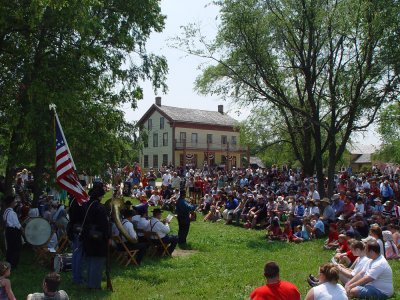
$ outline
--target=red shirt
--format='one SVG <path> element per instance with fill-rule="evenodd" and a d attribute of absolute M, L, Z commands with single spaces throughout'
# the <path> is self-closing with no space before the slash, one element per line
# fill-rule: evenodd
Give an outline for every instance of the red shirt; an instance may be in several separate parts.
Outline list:
<path fill-rule="evenodd" d="M 346 251 L 346 254 L 349 259 L 351 262 L 352 264 L 358 257 L 353 255 L 353 253 L 349 250 L 350 251 Z"/>
<path fill-rule="evenodd" d="M 354 204 L 352 202 L 348 202 L 347 204 L 346 202 L 343 208 L 343 213 L 347 216 L 351 215 L 353 213 L 354 209 Z"/>
<path fill-rule="evenodd" d="M 344 241 L 344 243 L 339 242 L 339 247 L 340 245 L 339 249 L 341 253 L 346 253 L 344 252 L 350 251 L 350 249 L 348 245 L 347 241 L 348 240 Z"/>
<path fill-rule="evenodd" d="M 338 235 L 339 235 L 337 231 L 331 231 L 330 233 L 329 231 L 328 238 L 328 243 L 330 243 L 338 240 Z"/>
<path fill-rule="evenodd" d="M 259 287 L 252 291 L 250 295 L 251 299 L 256 300 L 269 300 L 267 299 L 276 300 L 300 300 L 300 294 L 297 287 L 293 284 L 289 282 L 285 281 L 280 281 L 273 284 L 267 284 L 263 286 Z"/>

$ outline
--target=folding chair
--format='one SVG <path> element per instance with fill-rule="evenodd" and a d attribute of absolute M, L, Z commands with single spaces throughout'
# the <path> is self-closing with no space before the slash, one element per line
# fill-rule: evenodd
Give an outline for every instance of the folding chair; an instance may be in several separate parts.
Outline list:
<path fill-rule="evenodd" d="M 120 236 L 113 236 L 113 239 L 117 246 L 116 250 L 118 254 L 116 259 L 118 263 L 125 264 L 123 265 L 127 266 L 131 263 L 137 266 L 138 264 L 135 258 L 135 255 L 140 251 L 135 249 L 130 250 L 124 241 L 122 240 Z M 119 244 L 122 248 L 121 250 L 118 246 Z"/>
<path fill-rule="evenodd" d="M 171 256 L 171 255 L 168 250 L 168 245 L 163 242 L 163 241 L 158 234 L 159 233 L 149 231 L 145 231 L 144 234 L 144 235 L 146 239 L 153 248 L 153 256 L 154 256 L 158 253 L 162 254 L 159 256 Z"/>
<path fill-rule="evenodd" d="M 63 234 L 58 240 L 54 252 L 51 252 L 47 246 L 47 242 L 44 246 L 35 247 L 34 250 L 35 251 L 37 256 L 36 259 L 39 264 L 46 265 L 51 265 L 53 261 L 55 256 L 64 252 L 65 248 L 68 246 L 68 242 L 69 240 L 66 234 Z M 53 232 L 52 235 L 54 234 Z"/>

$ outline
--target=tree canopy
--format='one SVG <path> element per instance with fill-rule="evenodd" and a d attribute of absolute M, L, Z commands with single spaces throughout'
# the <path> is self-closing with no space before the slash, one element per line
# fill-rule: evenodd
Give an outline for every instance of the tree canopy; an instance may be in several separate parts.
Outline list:
<path fill-rule="evenodd" d="M 273 118 L 274 127 L 285 126 L 285 131 L 295 153 L 306 171 L 309 164 L 314 164 L 319 182 L 323 182 L 325 175 L 329 177 L 328 194 L 332 194 L 335 168 L 343 153 L 351 134 L 356 131 L 366 129 L 374 120 L 383 103 L 391 101 L 397 97 L 399 79 L 397 58 L 398 46 L 394 41 L 398 39 L 399 3 L 393 0 L 373 1 L 345 0 L 273 0 L 269 1 L 249 0 L 215 1 L 221 7 L 221 22 L 215 41 L 207 41 L 195 24 L 186 25 L 184 38 L 177 38 L 175 46 L 189 53 L 211 59 L 196 82 L 197 91 L 204 94 L 215 94 L 244 105 L 264 103 Z M 323 173 L 323 153 L 328 155 L 328 174 Z M 326 194 L 322 183 L 319 187 L 320 194 Z M 196 39 L 202 42 L 203 47 L 193 44 Z"/>
<path fill-rule="evenodd" d="M 85 1 L 69 0 L 40 0 L 38 1 L 2 1 L 0 11 L 0 89 L 2 100 L 0 104 L 0 142 L 6 158 L 6 167 L 7 187 L 11 187 L 11 182 L 16 166 L 29 164 L 34 166 L 34 175 L 39 185 L 41 175 L 46 167 L 51 168 L 54 162 L 54 138 L 52 116 L 47 105 L 55 103 L 68 141 L 79 170 L 98 172 L 104 169 L 106 161 L 112 163 L 120 160 L 125 156 L 132 157 L 134 145 L 135 126 L 125 121 L 122 107 L 129 104 L 132 109 L 136 109 L 136 102 L 144 96 L 139 83 L 144 80 L 151 80 L 154 89 L 166 89 L 164 82 L 168 67 L 164 57 L 146 52 L 146 42 L 151 32 L 163 30 L 165 17 L 161 14 L 159 1 L 89 0 Z M 40 192 L 40 186 L 36 186 L 36 194 Z"/>

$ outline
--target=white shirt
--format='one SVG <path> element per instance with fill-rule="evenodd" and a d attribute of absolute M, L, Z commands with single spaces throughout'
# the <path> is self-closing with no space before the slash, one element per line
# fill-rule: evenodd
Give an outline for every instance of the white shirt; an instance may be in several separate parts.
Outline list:
<path fill-rule="evenodd" d="M 3 218 L 4 222 L 5 220 L 6 226 L 6 227 L 10 227 L 14 228 L 21 229 L 21 225 L 15 212 L 12 208 L 8 208 L 4 211 Z"/>
<path fill-rule="evenodd" d="M 141 218 L 142 217 L 138 214 L 139 215 L 134 215 L 132 218 L 132 222 L 137 229 L 137 227 L 139 222 Z"/>
<path fill-rule="evenodd" d="M 168 224 L 165 224 L 156 218 L 152 217 L 148 224 L 147 231 L 150 231 L 158 233 L 159 237 L 162 238 L 166 236 L 170 231 L 170 228 Z"/>
<path fill-rule="evenodd" d="M 363 257 L 358 257 L 355 262 L 355 265 L 351 273 L 352 276 L 354 276 L 358 273 L 365 269 L 367 265 L 371 262 L 371 258 L 370 260 L 367 256 L 361 256 Z"/>
<path fill-rule="evenodd" d="M 153 194 L 148 201 L 150 203 L 152 203 L 157 206 L 159 201 L 161 200 L 159 199 L 161 199 L 159 195 L 157 195 Z"/>
<path fill-rule="evenodd" d="M 367 284 L 372 286 L 379 290 L 383 293 L 389 297 L 393 295 L 394 291 L 393 284 L 393 277 L 392 270 L 386 259 L 381 255 L 375 259 L 370 261 L 370 262 L 367 266 L 365 276 L 369 276 L 371 278 L 375 280 Z"/>
<path fill-rule="evenodd" d="M 165 173 L 162 177 L 162 185 L 164 186 L 168 186 L 170 183 L 171 179 L 171 175 L 169 173 Z"/>
<path fill-rule="evenodd" d="M 339 284 L 335 284 L 330 282 L 326 282 L 324 283 L 319 285 L 313 288 L 314 292 L 314 300 L 348 300 L 347 294 L 343 286 Z"/>
<path fill-rule="evenodd" d="M 149 225 L 149 221 L 144 217 L 140 217 L 140 219 L 137 224 L 137 229 L 142 231 L 146 231 L 147 230 Z M 139 236 L 143 236 L 143 233 L 139 232 L 138 233 Z"/>
<path fill-rule="evenodd" d="M 135 230 L 134 229 L 132 222 L 127 219 L 124 219 L 122 222 L 122 224 L 124 228 L 128 233 L 130 237 L 137 240 L 137 235 Z M 122 237 L 123 241 L 126 241 L 125 237 L 123 235 Z"/>
<path fill-rule="evenodd" d="M 314 192 L 309 191 L 308 195 L 311 199 L 316 200 L 320 200 L 320 196 L 317 190 L 312 191 Z"/>

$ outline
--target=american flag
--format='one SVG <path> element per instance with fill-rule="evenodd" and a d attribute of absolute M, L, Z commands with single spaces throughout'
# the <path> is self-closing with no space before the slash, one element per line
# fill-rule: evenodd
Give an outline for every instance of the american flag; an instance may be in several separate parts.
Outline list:
<path fill-rule="evenodd" d="M 58 185 L 69 193 L 75 197 L 79 204 L 88 201 L 89 198 L 86 192 L 80 183 L 76 174 L 76 169 L 70 152 L 63 133 L 61 125 L 56 114 L 56 180 Z"/>

